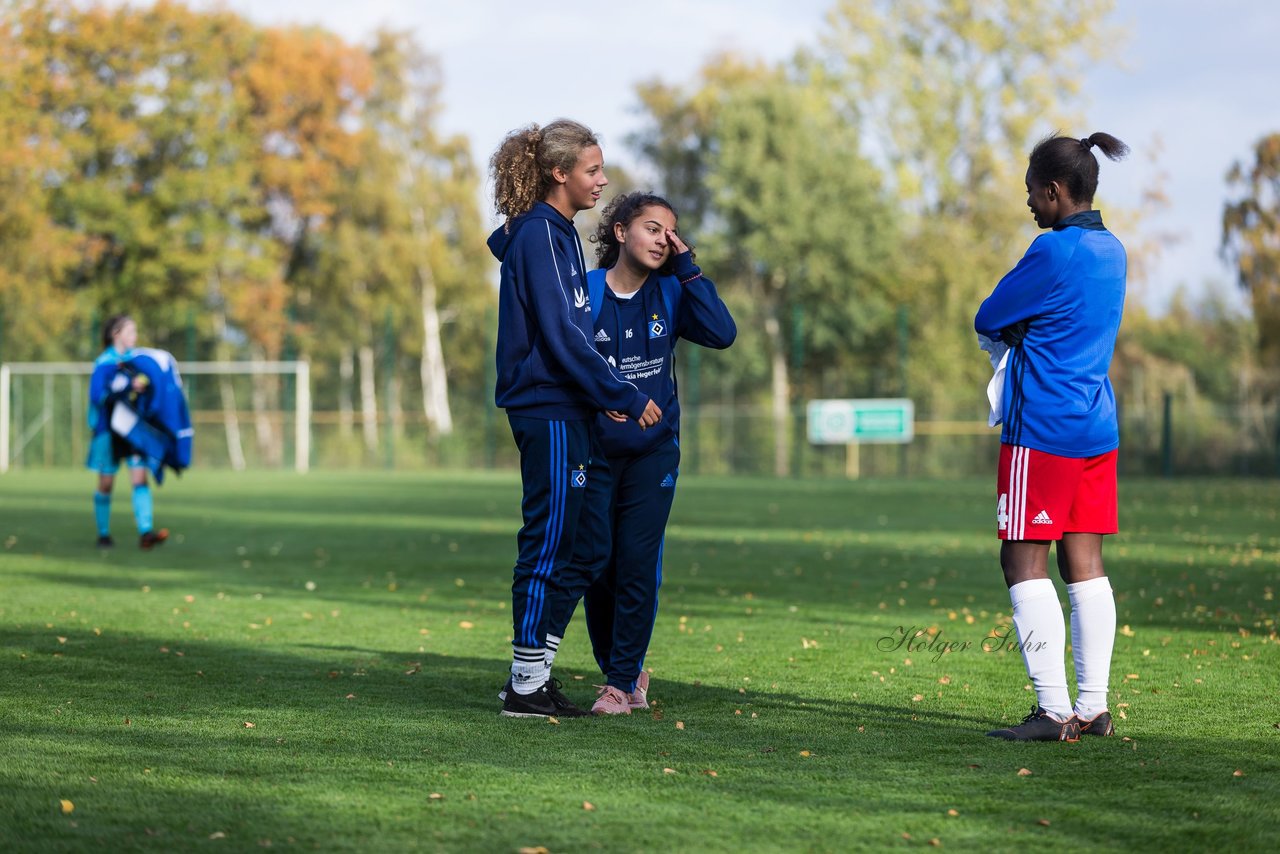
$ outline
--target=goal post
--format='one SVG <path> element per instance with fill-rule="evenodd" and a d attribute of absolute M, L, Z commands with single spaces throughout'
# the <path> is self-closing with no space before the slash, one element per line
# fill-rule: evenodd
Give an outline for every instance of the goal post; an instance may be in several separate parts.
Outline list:
<path fill-rule="evenodd" d="M 87 388 L 86 378 L 92 374 L 93 364 L 82 362 L 0 362 L 0 473 L 8 472 L 15 458 L 38 432 L 51 430 L 54 417 L 55 399 L 52 388 L 54 377 L 70 377 L 75 391 L 71 394 L 72 435 L 84 421 L 87 402 L 79 391 Z M 294 469 L 302 474 L 309 470 L 311 450 L 312 410 L 309 361 L 301 360 L 286 361 L 195 361 L 178 363 L 179 374 L 185 377 L 201 375 L 228 376 L 278 375 L 294 377 Z M 38 414 L 28 422 L 23 411 L 15 405 L 15 377 L 44 377 L 43 391 Z"/>

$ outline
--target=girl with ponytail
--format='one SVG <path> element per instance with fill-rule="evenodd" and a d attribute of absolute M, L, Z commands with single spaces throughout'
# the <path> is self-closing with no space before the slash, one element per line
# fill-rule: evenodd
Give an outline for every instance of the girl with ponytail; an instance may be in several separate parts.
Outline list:
<path fill-rule="evenodd" d="M 633 383 L 623 379 L 595 349 L 584 254 L 572 220 L 577 212 L 595 207 L 607 182 L 599 141 L 589 128 L 567 119 L 540 127 L 533 125 L 509 133 L 489 161 L 495 208 L 505 221 L 489 237 L 488 246 L 500 263 L 496 404 L 506 410 L 520 456 L 524 492 L 513 587 L 513 660 L 510 679 L 502 691 L 503 715 L 517 717 L 584 716 L 560 691 L 560 683 L 549 676 L 560 637 L 548 636 L 547 625 L 568 623 L 577 600 L 590 581 L 590 569 L 570 562 L 583 509 L 608 500 L 610 475 L 599 442 L 596 414 L 605 410 L 634 419 L 643 430 L 659 422 L 662 410 Z"/>
<path fill-rule="evenodd" d="M 1038 702 L 1023 722 L 987 733 L 1006 740 L 1077 741 L 1081 735 L 1111 736 L 1114 731 L 1106 700 L 1116 621 L 1114 594 L 1102 564 L 1102 537 L 1118 531 L 1116 463 L 1119 438 L 1115 399 L 1108 373 L 1123 310 L 1126 285 L 1126 251 L 1092 207 L 1100 170 L 1094 148 L 1113 161 L 1128 153 L 1128 146 L 1108 133 L 1093 133 L 1083 139 L 1054 134 L 1033 147 L 1026 175 L 1027 205 L 1042 233 L 981 306 L 974 321 L 977 334 L 1008 348 L 1004 377 L 993 408 L 1003 424 L 997 483 L 997 517 L 1001 564 L 1013 607 L 1012 619 Z M 1066 626 L 1056 590 L 1047 572 L 1050 542 L 1071 603 L 1071 634 L 1078 693 L 1072 704 L 1065 673 Z"/>

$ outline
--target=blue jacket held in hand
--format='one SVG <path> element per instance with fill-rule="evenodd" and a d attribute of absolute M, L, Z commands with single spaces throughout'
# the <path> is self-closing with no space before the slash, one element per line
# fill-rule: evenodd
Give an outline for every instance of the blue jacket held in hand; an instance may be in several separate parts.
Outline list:
<path fill-rule="evenodd" d="M 588 420 L 603 409 L 617 410 L 638 419 L 643 413 L 650 398 L 613 370 L 592 344 L 592 307 L 588 301 L 585 264 L 580 241 L 572 222 L 547 203 L 538 202 L 533 209 L 509 222 L 509 228 L 499 228 L 487 239 L 490 250 L 501 263 L 495 403 L 513 415 L 556 420 Z"/>
<path fill-rule="evenodd" d="M 168 351 L 150 348 L 136 348 L 123 355 L 108 349 L 96 362 L 90 382 L 90 423 L 95 435 L 109 430 L 120 439 L 117 444 L 142 457 L 158 483 L 163 483 L 165 467 L 180 473 L 191 464 L 193 431 L 186 398 L 176 361 Z M 135 393 L 132 383 L 136 375 L 144 375 L 148 381 L 143 391 Z"/>
<path fill-rule="evenodd" d="M 1125 301 L 1127 260 L 1123 245 L 1106 229 L 1098 211 L 1085 211 L 1068 217 L 1036 239 L 1016 267 L 1002 278 L 975 316 L 975 330 L 995 340 L 1008 328 L 1025 321 L 1026 331 L 1021 343 L 1012 347 L 1004 385 L 1002 442 L 1073 458 L 1094 456 L 1114 450 L 1120 443 L 1115 398 L 1108 374 Z"/>

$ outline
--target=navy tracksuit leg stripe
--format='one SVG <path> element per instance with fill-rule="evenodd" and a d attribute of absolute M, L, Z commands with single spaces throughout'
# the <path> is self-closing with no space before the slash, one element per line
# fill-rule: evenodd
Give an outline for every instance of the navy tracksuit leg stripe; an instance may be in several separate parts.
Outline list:
<path fill-rule="evenodd" d="M 522 504 L 523 525 L 517 537 L 519 554 L 513 573 L 512 596 L 513 646 L 529 648 L 544 648 L 548 617 L 561 582 L 559 577 L 569 560 L 586 490 L 573 487 L 571 470 L 588 460 L 591 427 L 588 421 L 562 421 L 509 416 L 514 438 L 521 454 L 521 470 L 524 489 Z"/>
<path fill-rule="evenodd" d="M 582 494 L 582 507 L 576 526 L 570 557 L 557 577 L 557 584 L 547 608 L 546 629 L 548 634 L 564 637 L 576 607 L 592 584 L 605 572 L 611 552 L 612 530 L 610 509 L 613 477 L 610 463 L 605 457 L 599 443 L 597 427 L 591 425 L 590 454 L 586 467 L 583 488 L 573 490 Z"/>
<path fill-rule="evenodd" d="M 535 638 L 541 619 L 546 597 L 546 580 L 554 566 L 554 558 L 563 529 L 564 511 L 564 435 L 564 424 L 560 421 L 548 421 L 548 440 L 550 451 L 550 468 L 548 472 L 550 503 L 541 553 L 534 571 L 529 594 L 530 606 L 526 612 L 519 639 L 522 646 L 541 646 L 543 638 Z"/>

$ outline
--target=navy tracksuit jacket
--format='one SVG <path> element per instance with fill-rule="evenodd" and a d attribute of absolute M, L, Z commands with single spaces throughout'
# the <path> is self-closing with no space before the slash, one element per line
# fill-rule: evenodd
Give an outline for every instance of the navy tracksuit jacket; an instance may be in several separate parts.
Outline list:
<path fill-rule="evenodd" d="M 603 464 L 593 416 L 605 408 L 639 417 L 650 399 L 633 383 L 622 379 L 595 349 L 581 243 L 571 221 L 541 201 L 532 210 L 493 232 L 487 242 L 490 250 L 501 263 L 495 399 L 506 410 L 520 455 L 523 485 L 522 516 L 512 590 L 513 644 L 516 656 L 532 661 L 540 659 L 550 617 L 566 623 L 581 594 L 571 593 L 590 580 L 568 583 L 569 561 L 582 512 L 593 492 L 609 488 L 597 469 Z"/>

